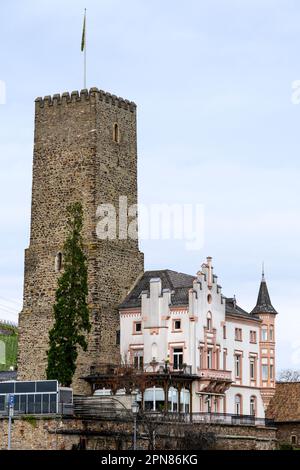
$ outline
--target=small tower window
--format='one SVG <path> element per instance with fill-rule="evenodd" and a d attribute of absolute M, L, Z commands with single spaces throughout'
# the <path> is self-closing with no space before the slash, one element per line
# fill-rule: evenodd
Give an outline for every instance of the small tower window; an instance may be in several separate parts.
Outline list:
<path fill-rule="evenodd" d="M 117 123 L 115 123 L 113 127 L 113 140 L 114 142 L 119 143 L 120 141 L 120 134 L 119 127 Z"/>
<path fill-rule="evenodd" d="M 116 333 L 116 345 L 119 346 L 120 344 L 120 330 L 117 330 Z"/>
<path fill-rule="evenodd" d="M 268 341 L 268 330 L 266 326 L 263 326 L 261 332 L 261 340 L 264 341 Z"/>
<path fill-rule="evenodd" d="M 62 268 L 63 258 L 63 256 L 61 252 L 57 253 L 57 254 L 55 258 L 55 270 L 56 272 L 60 272 Z"/>

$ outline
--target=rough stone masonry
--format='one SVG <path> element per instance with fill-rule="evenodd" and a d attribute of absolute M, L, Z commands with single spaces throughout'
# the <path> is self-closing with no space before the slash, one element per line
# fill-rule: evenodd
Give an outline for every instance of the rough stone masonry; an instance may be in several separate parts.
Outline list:
<path fill-rule="evenodd" d="M 20 314 L 19 325 L 18 380 L 44 379 L 47 362 L 48 333 L 53 323 L 53 307 L 58 276 L 56 258 L 62 252 L 66 234 L 66 208 L 72 202 L 81 201 L 84 211 L 84 242 L 88 260 L 89 304 L 92 329 L 88 338 L 89 347 L 86 353 L 80 352 L 73 385 L 75 393 L 89 393 L 88 385 L 79 377 L 88 375 L 92 366 L 117 360 L 119 352 L 116 337 L 119 328 L 118 305 L 143 271 L 143 256 L 138 247 L 138 240 L 129 239 L 99 240 L 96 234 L 96 208 L 102 203 L 109 203 L 118 208 L 119 196 L 128 196 L 128 205 L 137 204 L 137 159 L 136 104 L 102 91 L 96 88 L 35 99 L 35 124 L 30 245 L 25 252 L 25 274 L 23 308 Z"/>
<path fill-rule="evenodd" d="M 132 449 L 132 420 L 118 421 L 112 419 L 96 420 L 84 420 L 71 418 L 21 417 L 16 417 L 12 429 L 12 450 L 71 450 L 73 446 L 77 446 L 83 440 L 87 450 L 127 450 Z M 216 434 L 217 440 L 215 450 L 273 450 L 277 447 L 276 434 L 276 429 L 269 427 L 237 425 L 216 425 L 212 424 L 210 430 Z M 157 429 L 155 442 L 157 450 L 178 450 L 178 438 L 172 434 L 172 423 L 165 423 Z M 139 449 L 147 450 L 149 446 L 149 429 L 139 424 L 137 430 L 137 443 Z M 0 450 L 7 448 L 8 432 L 8 420 L 0 417 Z M 181 423 L 180 428 L 183 436 L 186 424 Z M 196 423 L 193 430 L 197 433 L 198 427 Z"/>

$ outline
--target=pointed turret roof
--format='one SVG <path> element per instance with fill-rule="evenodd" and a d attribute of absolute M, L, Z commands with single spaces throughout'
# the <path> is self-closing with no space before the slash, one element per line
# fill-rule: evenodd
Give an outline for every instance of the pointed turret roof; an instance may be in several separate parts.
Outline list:
<path fill-rule="evenodd" d="M 264 274 L 264 268 L 263 266 L 262 277 L 262 278 L 258 295 L 257 302 L 255 307 L 252 311 L 251 314 L 267 313 L 276 314 L 278 313 L 272 305 L 271 302 L 266 282 Z"/>

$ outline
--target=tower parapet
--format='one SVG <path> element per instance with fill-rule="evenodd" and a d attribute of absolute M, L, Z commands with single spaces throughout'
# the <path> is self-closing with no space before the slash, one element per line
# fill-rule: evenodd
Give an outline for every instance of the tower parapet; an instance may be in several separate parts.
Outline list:
<path fill-rule="evenodd" d="M 136 108 L 136 104 L 134 102 L 104 91 L 100 90 L 96 87 L 93 87 L 89 89 L 83 89 L 80 91 L 64 92 L 61 94 L 48 95 L 44 97 L 37 97 L 35 101 L 36 107 L 40 107 L 61 105 L 78 102 L 79 101 L 102 101 L 110 105 L 125 109 L 135 113 Z"/>

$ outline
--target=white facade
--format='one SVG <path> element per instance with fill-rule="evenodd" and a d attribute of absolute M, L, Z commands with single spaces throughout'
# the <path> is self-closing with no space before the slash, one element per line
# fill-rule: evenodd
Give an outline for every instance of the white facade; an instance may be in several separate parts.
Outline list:
<path fill-rule="evenodd" d="M 258 316 L 249 314 L 238 307 L 234 299 L 225 299 L 214 275 L 210 257 L 192 282 L 192 287 L 175 290 L 163 289 L 160 276 L 149 279 L 148 288 L 140 293 L 140 306 L 121 306 L 120 315 L 120 347 L 122 360 L 148 372 L 160 371 L 167 368 L 174 373 L 184 373 L 196 376 L 192 386 L 192 397 L 190 403 L 184 389 L 181 393 L 181 410 L 187 411 L 192 407 L 192 412 L 207 412 L 228 413 L 236 415 L 254 415 L 259 418 L 264 418 L 264 408 L 261 392 L 263 386 L 261 378 L 261 359 L 260 355 L 261 321 Z M 169 410 L 173 411 L 173 402 L 178 399 L 177 391 L 172 389 L 169 393 Z M 163 390 L 155 390 L 159 404 L 162 400 Z M 173 301 L 176 291 L 181 300 Z M 186 291 L 186 301 L 184 301 L 184 291 Z M 176 403 L 174 411 L 179 411 Z"/>

